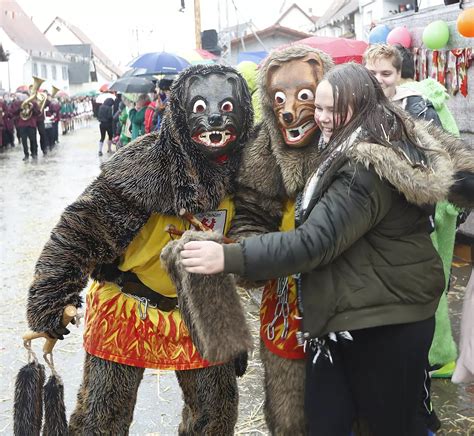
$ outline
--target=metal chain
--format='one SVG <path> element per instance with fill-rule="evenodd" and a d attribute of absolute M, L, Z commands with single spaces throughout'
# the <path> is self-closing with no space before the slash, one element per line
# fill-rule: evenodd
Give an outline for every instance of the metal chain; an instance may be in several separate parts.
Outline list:
<path fill-rule="evenodd" d="M 134 299 L 138 302 L 137 308 L 139 316 L 141 320 L 145 320 L 147 317 L 147 312 L 148 308 L 153 308 L 153 309 L 157 308 L 157 305 L 150 302 L 150 300 L 144 297 L 138 297 L 138 296 L 127 293 L 124 292 L 125 295 Z"/>
<path fill-rule="evenodd" d="M 288 277 L 278 278 L 277 293 L 278 301 L 276 305 L 274 313 L 274 317 L 270 324 L 267 327 L 267 338 L 272 341 L 275 337 L 275 325 L 279 318 L 283 316 L 283 330 L 281 336 L 282 339 L 286 339 L 287 335 L 288 335 L 289 325 L 288 319 L 289 315 L 288 290 Z"/>

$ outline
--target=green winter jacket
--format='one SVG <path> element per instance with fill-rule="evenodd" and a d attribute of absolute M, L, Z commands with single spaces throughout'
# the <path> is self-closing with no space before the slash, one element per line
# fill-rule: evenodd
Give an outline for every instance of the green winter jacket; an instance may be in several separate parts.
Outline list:
<path fill-rule="evenodd" d="M 436 111 L 442 126 L 447 132 L 459 137 L 460 135 L 456 122 L 447 105 L 449 97 L 445 87 L 434 79 L 428 78 L 419 82 L 413 81 L 406 82 L 402 85 L 403 87 L 417 91 L 426 99 L 430 101 Z"/>
<path fill-rule="evenodd" d="M 146 106 L 137 111 L 135 108 L 131 108 L 128 115 L 131 123 L 132 132 L 131 141 L 142 135 L 145 134 L 145 130 L 144 123 L 145 118 Z"/>
<path fill-rule="evenodd" d="M 361 142 L 353 146 L 348 153 L 348 161 L 336 173 L 319 201 L 308 207 L 309 212 L 303 215 L 303 223 L 293 232 L 271 233 L 242 240 L 239 244 L 224 245 L 225 272 L 236 273 L 250 280 L 265 280 L 302 272 L 300 294 L 303 310 L 303 329 L 305 337 L 319 337 L 332 331 L 340 331 L 419 321 L 434 316 L 445 282 L 442 263 L 430 239 L 432 227 L 424 205 L 436 203 L 448 197 L 458 165 L 463 166 L 466 158 L 473 165 L 473 158 L 462 152 L 457 159 L 437 151 L 449 142 L 456 144 L 456 140 L 433 128 L 434 134 L 426 132 L 419 136 L 421 143 L 431 150 L 426 152 L 431 166 L 428 170 L 413 168 L 406 158 L 383 146 Z M 439 142 L 434 136 L 442 137 Z"/>
<path fill-rule="evenodd" d="M 131 133 L 129 130 L 128 114 L 129 110 L 126 106 L 121 112 L 119 118 L 120 123 L 121 127 L 120 138 L 120 142 L 124 145 L 128 144 L 131 140 Z"/>

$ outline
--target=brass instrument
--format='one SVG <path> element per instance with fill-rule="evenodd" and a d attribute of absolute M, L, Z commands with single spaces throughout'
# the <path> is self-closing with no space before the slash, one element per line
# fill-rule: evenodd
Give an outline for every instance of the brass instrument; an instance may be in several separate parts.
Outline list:
<path fill-rule="evenodd" d="M 35 76 L 33 76 L 33 85 L 30 86 L 30 96 L 22 102 L 21 106 L 20 117 L 23 120 L 27 120 L 32 117 L 33 102 L 35 99 L 40 100 L 40 106 L 42 103 L 43 109 L 46 101 L 46 95 L 43 93 L 39 93 L 38 91 L 41 85 L 45 80 Z M 39 94 L 41 95 L 40 99 L 37 98 Z M 44 103 L 41 99 L 42 96 L 44 98 Z"/>
<path fill-rule="evenodd" d="M 52 87 L 51 98 L 54 98 L 56 95 L 60 90 L 60 88 L 57 88 L 57 87 L 53 85 Z"/>

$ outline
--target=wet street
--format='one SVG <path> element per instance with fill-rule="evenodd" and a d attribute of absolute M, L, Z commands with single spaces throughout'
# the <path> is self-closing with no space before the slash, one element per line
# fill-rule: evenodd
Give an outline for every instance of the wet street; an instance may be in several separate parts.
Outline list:
<path fill-rule="evenodd" d="M 18 370 L 27 362 L 27 355 L 22 343 L 21 336 L 27 329 L 25 310 L 27 290 L 32 277 L 35 262 L 62 210 L 77 197 L 98 173 L 100 162 L 108 158 L 107 153 L 101 159 L 97 155 L 98 126 L 94 121 L 91 125 L 59 138 L 61 142 L 47 157 L 39 156 L 37 161 L 22 162 L 22 148 L 17 144 L 14 148 L 0 154 L 0 218 L 1 240 L 0 273 L 2 278 L 0 288 L 3 304 L 0 308 L 0 435 L 13 435 L 12 413 L 14 380 Z M 133 423 L 130 430 L 130 435 L 176 435 L 182 404 L 181 395 L 173 371 L 147 370 L 139 390 Z M 474 435 L 474 386 L 460 386 L 452 384 L 449 380 L 433 380 L 433 402 L 443 425 L 439 435 Z M 256 351 L 251 359 L 247 373 L 239 382 L 240 394 L 240 411 L 236 435 L 268 435 L 262 412 L 263 406 L 262 367 Z M 71 333 L 65 340 L 58 343 L 54 351 L 56 368 L 63 378 L 65 387 L 65 399 L 68 417 L 72 411 L 80 381 L 83 356 L 82 345 L 82 325 L 78 328 L 72 327 Z M 449 296 L 450 306 L 456 337 L 459 333 L 459 317 L 462 307 L 462 300 L 470 267 L 461 262 L 455 265 L 453 273 L 456 279 Z M 250 295 L 242 291 L 242 296 L 253 331 L 257 350 L 258 312 L 258 292 Z M 33 343 L 35 351 L 41 354 L 42 339 Z"/>

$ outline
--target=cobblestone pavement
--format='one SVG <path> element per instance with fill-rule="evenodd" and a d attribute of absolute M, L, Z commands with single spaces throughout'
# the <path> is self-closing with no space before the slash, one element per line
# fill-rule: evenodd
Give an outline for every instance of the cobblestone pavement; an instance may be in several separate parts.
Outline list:
<path fill-rule="evenodd" d="M 97 156 L 98 127 L 96 123 L 60 138 L 61 142 L 47 157 L 39 157 L 37 162 L 22 162 L 22 152 L 19 146 L 0 154 L 0 215 L 1 243 L 0 272 L 1 276 L 0 291 L 4 302 L 0 309 L 0 435 L 13 435 L 12 415 L 14 379 L 18 371 L 26 362 L 26 353 L 22 345 L 21 336 L 26 329 L 25 308 L 27 288 L 32 278 L 34 263 L 64 207 L 75 199 L 98 173 L 100 161 L 108 158 L 105 153 L 103 159 Z M 181 395 L 173 372 L 165 371 L 147 370 L 139 390 L 138 399 L 130 435 L 176 435 L 182 404 Z M 262 367 L 258 354 L 258 293 L 248 294 L 242 290 L 242 297 L 254 335 L 256 352 L 251 357 L 247 374 L 239 381 L 240 399 L 240 409 L 236 435 L 268 435 L 262 412 L 263 404 Z M 451 435 L 461 435 L 474 434 L 474 386 L 455 386 L 447 380 L 434 380 L 433 389 L 435 404 L 445 428 L 440 434 Z M 71 413 L 75 403 L 75 397 L 80 381 L 83 356 L 82 345 L 82 328 L 73 328 L 68 338 L 58 343 L 54 351 L 56 367 L 64 379 L 67 414 Z M 456 268 L 455 275 L 459 277 L 450 296 L 450 302 L 456 331 L 459 330 L 459 315 L 468 268 Z M 39 353 L 41 345 L 39 339 L 33 346 Z"/>

